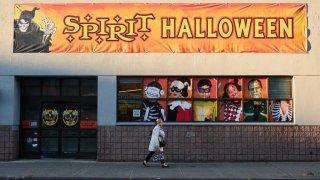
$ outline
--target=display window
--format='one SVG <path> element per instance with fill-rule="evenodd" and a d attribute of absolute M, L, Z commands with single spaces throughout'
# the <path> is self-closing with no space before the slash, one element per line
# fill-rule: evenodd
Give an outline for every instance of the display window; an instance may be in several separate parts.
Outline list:
<path fill-rule="evenodd" d="M 80 116 L 81 114 L 80 121 L 80 129 L 96 129 L 97 127 L 97 107 L 95 106 L 82 106 Z"/>
<path fill-rule="evenodd" d="M 292 122 L 293 120 L 293 109 L 292 100 L 274 100 L 269 102 L 269 121 L 272 122 Z"/>
<path fill-rule="evenodd" d="M 192 78 L 188 77 L 170 77 L 172 78 L 168 78 L 168 90 L 169 98 L 191 98 L 192 96 Z"/>
<path fill-rule="evenodd" d="M 219 98 L 230 99 L 242 98 L 242 79 L 240 78 L 219 78 L 218 81 L 218 96 Z"/>
<path fill-rule="evenodd" d="M 292 88 L 291 87 L 292 77 L 229 77 L 217 77 L 203 76 L 197 77 L 185 76 L 177 77 L 118 77 L 118 122 L 152 122 L 159 118 L 167 122 L 184 123 L 194 122 L 199 123 L 219 123 L 223 122 L 230 123 L 236 122 L 243 123 L 293 122 Z"/>
<path fill-rule="evenodd" d="M 144 99 L 142 103 L 141 113 L 136 113 L 136 115 L 141 114 L 141 116 L 145 122 L 154 122 L 155 120 L 160 118 L 166 121 L 166 114 L 167 110 L 166 105 L 166 101 L 162 100 L 152 99 Z M 137 110 L 138 112 L 138 109 Z"/>
<path fill-rule="evenodd" d="M 141 100 L 119 100 L 118 103 L 118 121 L 122 121 L 127 122 L 125 121 L 133 122 L 138 121 L 138 122 L 143 120 L 142 114 L 141 111 L 142 109 L 141 104 L 142 106 Z"/>
<path fill-rule="evenodd" d="M 142 81 L 143 79 L 139 77 L 129 78 L 131 77 L 123 77 L 125 78 L 120 78 L 118 84 L 118 98 L 121 99 L 141 99 L 142 97 L 142 91 L 143 87 L 142 86 Z"/>
<path fill-rule="evenodd" d="M 173 101 L 168 101 L 168 121 L 177 122 L 188 122 L 192 121 L 192 101 L 180 100 L 171 100 Z"/>
<path fill-rule="evenodd" d="M 218 121 L 223 122 L 239 122 L 243 121 L 243 112 L 242 101 L 238 100 L 230 100 L 226 101 L 219 101 L 218 104 Z"/>
<path fill-rule="evenodd" d="M 268 90 L 267 85 L 267 79 L 265 78 L 244 78 L 243 82 L 243 86 L 244 98 L 248 99 L 253 98 L 251 99 L 256 99 L 267 98 L 268 93 L 267 95 Z"/>
<path fill-rule="evenodd" d="M 80 83 L 78 79 L 65 79 L 61 80 L 61 92 L 62 96 L 79 96 L 80 92 L 80 87 L 79 83 Z"/>
<path fill-rule="evenodd" d="M 205 99 L 212 99 L 217 97 L 217 81 L 215 78 L 209 77 L 203 77 L 199 78 L 194 78 L 193 95 L 194 98 Z"/>
<path fill-rule="evenodd" d="M 217 101 L 208 101 L 210 100 L 202 101 L 198 101 L 198 100 L 193 102 L 193 120 L 196 122 L 213 122 L 217 120 Z"/>
<path fill-rule="evenodd" d="M 143 81 L 143 98 L 146 99 L 154 99 L 167 98 L 167 78 L 144 78 Z"/>
<path fill-rule="evenodd" d="M 267 122 L 268 117 L 267 113 L 267 101 L 265 100 L 261 101 L 247 100 L 249 101 L 244 101 L 244 121 L 247 122 L 255 122 L 253 121 L 262 122 Z"/>

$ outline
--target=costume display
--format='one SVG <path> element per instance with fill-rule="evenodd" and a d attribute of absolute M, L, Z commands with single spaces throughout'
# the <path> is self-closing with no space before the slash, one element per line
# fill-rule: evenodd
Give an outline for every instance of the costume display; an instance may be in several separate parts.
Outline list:
<path fill-rule="evenodd" d="M 185 101 L 174 101 L 168 104 L 168 121 L 177 121 L 175 122 L 191 121 L 192 119 L 192 114 L 191 105 L 189 102 Z"/>
<path fill-rule="evenodd" d="M 153 122 L 157 119 L 165 119 L 165 117 L 163 117 L 162 111 L 164 111 L 163 107 L 156 101 L 154 100 L 144 100 L 143 102 L 142 113 L 142 117 L 144 117 L 144 121 L 151 122 L 149 121 Z"/>
<path fill-rule="evenodd" d="M 241 114 L 242 110 L 241 101 L 237 102 L 233 101 L 227 101 L 225 105 L 224 114 L 224 121 L 229 121 L 233 122 L 236 121 L 240 121 Z"/>
<path fill-rule="evenodd" d="M 193 105 L 194 112 L 194 116 L 193 120 L 196 121 L 207 121 L 205 122 L 215 121 L 217 116 L 217 102 L 207 101 L 195 101 Z"/>
<path fill-rule="evenodd" d="M 283 110 L 281 108 L 281 101 L 276 101 L 270 105 L 270 112 L 271 110 L 273 120 L 278 122 L 282 121 L 283 122 L 289 122 L 293 120 L 293 116 L 292 111 L 293 113 L 292 105 L 288 103 L 286 103 L 287 107 L 286 111 L 284 113 Z"/>
<path fill-rule="evenodd" d="M 249 101 L 244 103 L 244 121 L 249 122 L 258 122 L 256 121 L 262 122 L 266 122 L 267 120 L 267 105 L 266 101 L 255 101 L 251 100 Z"/>

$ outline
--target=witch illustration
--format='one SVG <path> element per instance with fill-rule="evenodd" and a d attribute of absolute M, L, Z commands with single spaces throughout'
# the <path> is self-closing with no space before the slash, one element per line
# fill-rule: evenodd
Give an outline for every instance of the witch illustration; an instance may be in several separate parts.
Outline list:
<path fill-rule="evenodd" d="M 21 12 L 19 19 L 15 19 L 14 22 L 14 52 L 50 52 L 49 47 L 50 49 L 51 43 L 51 36 L 56 32 L 56 28 L 52 20 L 48 19 L 45 17 L 42 18 L 42 20 L 45 24 L 45 27 L 42 27 L 33 21 L 33 19 L 35 16 L 36 11 L 40 9 L 41 8 L 35 7 L 34 7 L 32 11 L 29 11 L 25 10 Z"/>

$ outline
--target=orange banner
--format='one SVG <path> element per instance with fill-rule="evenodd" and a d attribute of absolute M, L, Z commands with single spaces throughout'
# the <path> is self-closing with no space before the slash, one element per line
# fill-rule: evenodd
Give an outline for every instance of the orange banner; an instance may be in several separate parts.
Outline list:
<path fill-rule="evenodd" d="M 307 53 L 306 43 L 307 41 L 306 4 L 296 3 L 287 3 L 229 4 L 225 3 L 215 4 L 172 4 L 166 3 L 162 4 L 102 3 L 88 3 L 86 4 L 16 4 L 14 16 L 14 52 L 44 52 L 67 53 L 84 53 L 88 52 L 107 53 L 127 52 L 132 53 L 161 52 L 191 53 L 202 52 L 208 53 L 213 52 L 226 52 L 230 53 L 247 52 L 286 53 Z"/>

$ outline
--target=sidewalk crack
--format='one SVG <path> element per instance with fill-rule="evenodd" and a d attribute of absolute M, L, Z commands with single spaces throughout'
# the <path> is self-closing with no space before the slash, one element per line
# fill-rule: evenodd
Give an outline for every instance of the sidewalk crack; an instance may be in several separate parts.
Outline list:
<path fill-rule="evenodd" d="M 85 171 L 89 169 L 95 165 L 93 164 L 90 165 L 85 167 L 86 168 L 81 168 L 72 174 L 72 177 L 79 177 L 77 175 L 81 174 L 80 173 Z"/>
<path fill-rule="evenodd" d="M 274 169 L 279 172 L 283 174 L 286 174 L 284 175 L 288 178 L 294 178 L 294 176 L 292 176 L 286 172 L 282 170 L 280 169 L 282 168 L 277 168 L 270 164 L 271 163 L 266 162 L 267 166 L 273 169 Z"/>
<path fill-rule="evenodd" d="M 179 170 L 181 178 L 183 178 L 184 180 L 185 177 L 183 173 L 183 172 L 179 166 Z"/>
<path fill-rule="evenodd" d="M 129 177 L 129 179 L 133 179 L 134 177 L 133 176 L 136 165 L 135 167 L 134 165 L 130 172 Z"/>

